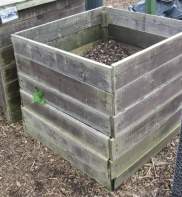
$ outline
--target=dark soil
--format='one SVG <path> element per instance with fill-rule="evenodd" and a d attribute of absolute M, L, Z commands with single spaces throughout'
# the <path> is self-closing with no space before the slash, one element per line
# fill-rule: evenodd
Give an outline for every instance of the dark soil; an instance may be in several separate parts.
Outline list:
<path fill-rule="evenodd" d="M 94 47 L 87 52 L 84 56 L 85 57 L 105 64 L 110 65 L 131 55 L 141 50 L 141 49 L 124 43 L 113 40 L 109 40 L 107 41 L 98 41 Z"/>

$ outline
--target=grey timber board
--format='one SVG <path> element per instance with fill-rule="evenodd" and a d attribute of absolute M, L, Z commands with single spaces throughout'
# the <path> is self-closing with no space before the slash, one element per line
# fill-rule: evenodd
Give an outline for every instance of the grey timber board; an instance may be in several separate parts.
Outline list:
<path fill-rule="evenodd" d="M 124 171 L 122 173 L 119 177 L 115 178 L 114 181 L 113 188 L 114 190 L 118 188 L 124 180 L 125 180 L 130 176 L 131 176 L 143 165 L 154 155 L 161 151 L 162 148 L 177 134 L 180 130 L 180 124 L 178 123 L 175 128 L 170 130 L 169 134 L 160 139 L 157 143 L 152 145 L 150 149 L 142 155 L 139 156 L 138 159 L 133 162 L 132 165 L 128 166 L 128 168 Z"/>
<path fill-rule="evenodd" d="M 181 112 L 181 110 L 179 110 L 168 119 L 160 128 L 156 128 L 155 132 L 152 132 L 143 140 L 130 150 L 123 155 L 118 159 L 111 162 L 111 178 L 115 178 L 120 176 L 119 175 L 123 173 L 134 163 L 143 155 L 147 152 L 153 148 L 153 146 L 158 144 L 161 140 L 162 139 L 169 135 L 170 132 L 175 130 L 177 126 L 178 128 L 180 124 Z"/>
<path fill-rule="evenodd" d="M 98 89 L 94 87 L 73 79 L 55 71 L 35 63 L 32 61 L 27 60 L 29 59 L 21 59 L 23 58 L 19 56 L 16 56 L 18 68 L 18 71 L 25 74 L 36 81 L 44 84 L 51 88 L 55 89 L 61 93 L 65 94 L 77 100 L 106 114 L 112 114 L 112 94 L 106 92 Z"/>
<path fill-rule="evenodd" d="M 45 119 L 37 115 L 31 111 L 25 108 L 22 108 L 23 112 L 23 116 L 25 121 L 25 126 L 28 133 L 33 136 L 39 139 L 42 143 L 47 145 L 48 147 L 52 148 L 58 152 L 67 159 L 74 165 L 74 161 L 76 160 L 78 165 L 75 165 L 80 168 L 81 166 L 82 171 L 83 171 L 92 176 L 103 184 L 107 186 L 109 181 L 108 168 L 108 161 L 103 158 L 98 156 L 97 153 L 93 152 L 89 152 L 86 146 L 85 148 L 83 144 L 78 143 L 73 139 L 75 138 L 70 138 L 62 133 L 61 134 L 61 130 L 53 125 Z"/>
<path fill-rule="evenodd" d="M 59 38 L 69 35 L 74 34 L 74 33 L 88 28 L 93 26 L 100 25 L 102 21 L 101 18 L 102 20 L 101 8 L 99 8 L 94 10 L 81 13 L 51 22 L 29 29 L 29 31 L 23 31 L 18 33 L 18 35 L 41 42 L 46 43 Z"/>
<path fill-rule="evenodd" d="M 21 20 L 13 23 L 13 22 L 3 25 L 0 26 L 0 48 L 7 45 L 11 44 L 10 36 L 14 33 L 22 30 L 36 26 L 42 24 L 47 23 L 47 22 L 62 18 L 64 16 L 66 16 L 70 14 L 73 14 L 82 9 L 80 7 L 79 10 L 71 9 L 69 11 L 66 9 L 56 9 L 52 8 L 51 11 L 45 12 L 39 15 L 35 15 L 31 17 L 33 18 L 29 18 L 26 20 Z"/>
<path fill-rule="evenodd" d="M 33 99 L 31 95 L 27 93 L 22 90 L 21 93 L 23 101 L 23 106 L 32 111 L 32 112 L 45 118 L 52 123 L 61 129 L 63 133 L 67 133 L 69 135 L 73 137 L 78 141 L 83 144 L 90 149 L 94 150 L 95 151 L 99 154 L 106 158 L 109 158 L 109 142 L 110 138 L 99 132 L 91 127 L 90 127 L 86 125 L 66 114 L 49 105 L 49 104 L 42 105 L 38 105 L 33 103 L 32 102 Z"/>
<path fill-rule="evenodd" d="M 170 19 L 166 17 L 160 17 L 152 15 L 145 14 L 133 12 L 130 12 L 126 10 L 117 9 L 113 8 L 107 8 L 107 13 L 109 22 L 107 23 L 114 25 L 121 26 L 148 33 L 153 34 L 164 37 L 169 37 L 174 35 L 182 31 L 182 24 L 180 20 Z"/>
<path fill-rule="evenodd" d="M 138 101 L 140 99 L 141 99 L 156 88 L 158 88 L 163 84 L 174 78 L 181 75 L 182 73 L 182 67 L 181 63 L 182 59 L 182 55 L 178 55 L 180 56 L 175 57 L 167 62 L 159 66 L 151 71 L 146 73 L 140 77 L 133 81 L 127 85 L 117 90 L 115 95 L 116 99 L 116 110 L 115 108 L 116 114 L 122 111 L 126 108 Z"/>
<path fill-rule="evenodd" d="M 165 39 L 165 37 L 159 36 L 145 32 L 139 31 L 132 29 L 121 26 L 117 26 L 115 25 L 109 24 L 108 29 L 109 37 L 118 41 L 133 45 L 134 46 L 141 48 L 145 48 L 150 47 L 150 46 L 159 42 Z"/>
<path fill-rule="evenodd" d="M 16 74 L 16 69 L 13 65 L 15 60 L 14 59 L 14 54 L 12 45 L 11 40 L 11 34 L 21 30 L 45 23 L 54 20 L 62 18 L 62 17 L 77 13 L 85 9 L 84 4 L 86 3 L 82 0 L 62 0 L 60 1 L 56 1 L 52 3 L 45 3 L 37 6 L 37 4 L 32 7 L 28 9 L 24 9 L 18 10 L 18 14 L 19 18 L 18 19 L 5 24 L 0 24 L 0 70 L 2 77 L 2 87 L 3 91 L 1 91 L 2 95 L 4 102 L 3 109 L 4 107 L 4 112 L 7 117 L 9 121 L 17 120 L 18 115 L 20 118 L 20 106 L 18 101 L 16 102 L 18 106 L 11 106 L 15 104 L 13 100 L 17 100 L 17 99 L 19 92 L 19 87 L 15 85 L 15 83 L 10 83 L 17 79 Z M 14 88 L 18 87 L 16 90 L 12 88 L 14 84 Z M 15 112 L 15 107 L 17 109 Z M 12 108 L 14 111 L 11 111 Z M 11 89 L 13 92 L 11 93 Z"/>
<path fill-rule="evenodd" d="M 1 68 L 9 64 L 14 61 L 15 61 L 14 57 L 13 46 L 11 45 L 10 45 L 0 48 L 0 68 Z"/>
<path fill-rule="evenodd" d="M 113 64 L 114 68 L 115 88 L 118 89 L 130 83 L 143 75 L 148 72 L 154 69 L 176 57 L 180 55 L 181 54 L 182 46 L 182 33 L 180 33 L 170 38 L 160 42 L 157 44 L 153 45 L 150 47 L 127 58 L 126 58 L 122 61 Z"/>
<path fill-rule="evenodd" d="M 144 140 L 145 137 L 156 130 L 156 128 L 160 127 L 161 125 L 165 123 L 168 118 L 177 111 L 181 110 L 182 108 L 182 92 L 181 90 L 178 94 L 171 97 L 170 100 L 164 103 L 154 111 L 150 114 L 144 115 L 140 120 L 136 122 L 131 124 L 127 129 L 122 130 L 122 131 L 113 141 L 111 151 L 112 149 L 112 156 L 113 160 L 117 158 L 126 152 L 131 149 L 137 144 Z"/>
<path fill-rule="evenodd" d="M 20 72 L 19 74 L 20 86 L 22 90 L 32 95 L 36 87 L 43 91 L 45 95 L 46 102 L 48 103 L 52 106 L 63 112 L 68 114 L 78 120 L 88 125 L 106 135 L 109 136 L 111 135 L 111 131 L 110 116 L 104 115 L 106 114 L 101 113 L 96 109 L 94 109 L 72 98 L 61 93 L 56 91 L 56 90 L 45 85 L 35 80 L 33 80 L 25 75 L 20 75 Z"/>
<path fill-rule="evenodd" d="M 2 85 L 3 81 L 2 83 L 2 76 L 0 72 L 0 111 L 3 112 L 4 110 L 5 105 L 4 94 L 3 83 Z"/>
<path fill-rule="evenodd" d="M 73 35 L 71 35 L 65 36 L 59 39 L 56 39 L 47 43 L 49 45 L 54 47 L 59 48 L 63 50 L 70 51 L 74 49 L 78 48 L 89 43 L 95 42 L 96 41 L 102 39 L 102 33 L 103 33 L 101 25 L 97 25 L 77 32 Z"/>
<path fill-rule="evenodd" d="M 140 100 L 132 106 L 124 111 L 120 113 L 116 116 L 114 117 L 115 133 L 117 135 L 130 125 L 138 120 L 143 116 L 148 115 L 146 114 L 150 113 L 157 108 L 159 108 L 163 103 L 168 101 L 171 97 L 181 91 L 182 83 L 182 78 L 181 76 L 174 79 L 170 80 L 163 85 L 156 89 L 148 95 L 147 95 L 141 100 Z"/>
<path fill-rule="evenodd" d="M 2 74 L 3 78 L 3 80 L 7 83 L 8 83 L 13 80 L 16 80 L 17 78 L 17 74 L 16 63 L 15 61 L 11 63 L 5 67 L 1 69 Z"/>
<path fill-rule="evenodd" d="M 15 53 L 19 55 L 23 55 L 24 57 L 34 61 L 34 62 L 51 69 L 57 72 L 79 81 L 83 82 L 96 87 L 100 89 L 108 92 L 112 92 L 112 85 L 111 81 L 112 73 L 112 68 L 109 66 L 90 60 L 71 53 L 66 52 L 40 43 L 34 42 L 30 40 L 24 39 L 15 35 L 14 34 L 13 38 Z"/>

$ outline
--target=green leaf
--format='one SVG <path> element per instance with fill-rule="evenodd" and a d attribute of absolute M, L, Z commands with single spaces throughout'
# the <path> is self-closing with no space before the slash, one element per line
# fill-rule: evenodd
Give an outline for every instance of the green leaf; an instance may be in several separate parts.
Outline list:
<path fill-rule="evenodd" d="M 46 103 L 45 99 L 44 98 L 44 92 L 41 90 L 37 88 L 36 88 L 34 92 L 33 93 L 33 103 L 37 104 L 41 104 L 42 105 Z"/>

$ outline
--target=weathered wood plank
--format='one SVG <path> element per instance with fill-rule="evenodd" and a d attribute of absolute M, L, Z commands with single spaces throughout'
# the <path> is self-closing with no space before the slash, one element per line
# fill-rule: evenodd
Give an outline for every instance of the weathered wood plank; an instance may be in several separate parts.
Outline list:
<path fill-rule="evenodd" d="M 63 50 L 70 51 L 74 49 L 78 48 L 89 43 L 94 42 L 98 40 L 102 39 L 102 29 L 100 25 L 97 25 L 77 32 L 73 35 L 66 36 L 62 38 L 54 40 L 55 41 L 48 42 L 48 45 L 58 48 L 62 49 Z"/>
<path fill-rule="evenodd" d="M 32 18 L 28 18 L 27 20 L 18 20 L 17 22 L 1 26 L 0 27 L 0 48 L 7 45 L 11 44 L 10 35 L 16 32 L 39 25 L 44 24 L 50 21 L 59 19 L 70 14 L 73 14 L 81 10 L 82 9 L 77 10 L 77 8 L 73 8 L 68 11 L 68 9 L 56 9 L 52 8 L 50 11 L 42 13 L 43 14 L 33 16 Z M 56 33 L 55 28 L 53 31 Z M 42 38 L 44 37 L 42 34 Z M 57 37 L 57 34 L 56 35 Z"/>
<path fill-rule="evenodd" d="M 6 117 L 9 122 L 15 122 L 21 119 L 22 117 L 20 106 L 21 104 L 20 93 L 18 92 L 12 97 L 10 97 L 6 98 L 6 103 L 5 107 L 6 107 L 5 113 Z"/>
<path fill-rule="evenodd" d="M 131 124 L 129 128 L 125 130 L 122 131 L 113 141 L 111 151 L 112 149 L 112 159 L 114 160 L 122 155 L 126 152 L 133 148 L 136 144 L 140 143 L 146 136 L 153 132 L 159 127 L 164 124 L 169 117 L 177 111 L 181 110 L 182 106 L 182 91 L 175 96 L 172 96 L 169 101 L 168 101 L 158 108 L 150 114 L 145 116 L 137 122 L 136 121 L 133 125 L 132 121 Z"/>
<path fill-rule="evenodd" d="M 92 86 L 85 84 L 66 76 L 49 69 L 45 67 L 23 58 L 19 56 L 16 57 L 17 61 L 18 69 L 19 74 L 23 73 L 35 80 L 40 82 L 43 83 L 51 88 L 52 88 L 75 99 L 104 113 L 108 114 L 112 114 L 112 96 L 111 94 L 104 91 L 102 91 Z"/>
<path fill-rule="evenodd" d="M 55 125 L 61 129 L 63 133 L 67 133 L 71 136 L 72 136 L 77 140 L 84 144 L 89 148 L 94 150 L 99 154 L 100 154 L 106 158 L 109 158 L 109 140 L 110 138 L 99 132 L 91 127 L 88 126 L 79 121 L 64 113 L 60 111 L 59 111 L 48 104 L 43 105 L 39 105 L 32 103 L 33 99 L 31 95 L 27 93 L 22 90 L 21 92 L 21 96 L 23 104 L 23 106 L 30 110 L 37 115 L 45 118 Z"/>
<path fill-rule="evenodd" d="M 109 24 L 108 29 L 110 39 L 111 38 L 119 41 L 122 42 L 136 46 L 141 48 L 145 48 L 150 47 L 150 46 L 159 42 L 165 39 L 165 37 L 159 36 L 145 32 L 139 31 L 132 29 L 121 26 L 117 26 L 115 25 Z"/>
<path fill-rule="evenodd" d="M 31 135 L 37 138 L 38 139 L 44 144 L 50 147 L 50 148 L 54 147 L 54 151 L 56 149 L 62 156 L 68 160 L 74 165 L 74 160 L 78 161 L 81 165 L 80 164 L 81 169 L 95 178 L 99 180 L 104 183 L 109 181 L 108 180 L 108 160 L 102 157 L 96 152 L 92 150 L 88 149 L 88 147 L 74 139 L 67 134 L 63 133 L 62 130 L 52 124 L 47 120 L 42 117 L 37 115 L 31 111 L 23 107 L 22 109 L 25 122 L 26 131 Z M 92 172 L 91 174 L 89 173 Z"/>
<path fill-rule="evenodd" d="M 172 37 L 152 46 L 147 48 L 142 51 L 114 64 L 113 65 L 115 72 L 115 85 L 116 89 L 118 89 L 142 76 L 144 74 L 152 70 L 169 61 L 177 56 L 181 55 L 182 45 L 182 32 L 177 35 Z"/>
<path fill-rule="evenodd" d="M 115 178 L 114 183 L 113 189 L 117 189 L 121 184 L 124 180 L 125 180 L 130 176 L 131 176 L 143 165 L 153 156 L 159 152 L 160 152 L 163 147 L 180 131 L 180 124 L 178 124 L 177 123 L 176 128 L 170 130 L 170 132 L 167 136 L 163 137 L 153 145 L 151 146 L 150 150 L 149 150 L 142 155 L 141 155 L 129 166 L 122 173 L 119 177 Z"/>
<path fill-rule="evenodd" d="M 0 73 L 0 106 L 1 110 L 0 108 L 1 112 L 4 111 L 5 103 L 4 93 L 3 84 L 1 72 Z"/>
<path fill-rule="evenodd" d="M 29 29 L 29 31 L 23 31 L 19 33 L 17 33 L 21 36 L 31 39 L 41 42 L 46 43 L 52 40 L 54 40 L 62 37 L 63 36 L 74 34 L 76 32 L 93 26 L 100 25 L 101 23 L 101 17 L 102 15 L 100 11 L 102 9 L 100 8 L 93 10 L 73 15 L 73 16 L 66 17 L 52 22 Z"/>
<path fill-rule="evenodd" d="M 182 68 L 181 63 L 182 59 L 182 55 L 180 55 L 161 65 L 155 69 L 145 74 L 139 78 L 125 86 L 117 90 L 116 91 L 115 95 L 116 99 L 115 108 L 116 114 L 122 111 L 127 107 L 141 99 L 147 94 L 154 90 L 155 88 L 159 88 L 160 86 L 161 85 L 176 77 L 181 75 L 182 73 Z"/>
<path fill-rule="evenodd" d="M 141 100 L 140 100 L 132 106 L 124 111 L 120 113 L 114 117 L 115 133 L 116 135 L 121 132 L 122 132 L 123 129 L 127 128 L 130 124 L 135 122 L 137 121 L 144 116 L 145 116 L 149 113 L 150 113 L 160 107 L 163 103 L 168 101 L 173 95 L 175 95 L 181 91 L 182 83 L 182 78 L 181 76 L 174 79 L 170 80 L 163 85 L 156 89 L 154 91 L 147 95 Z"/>
<path fill-rule="evenodd" d="M 83 82 L 108 92 L 112 92 L 112 85 L 111 81 L 112 69 L 111 67 L 79 56 L 71 53 L 67 52 L 39 43 L 23 38 L 14 35 L 13 38 L 14 46 L 16 53 L 25 56 L 26 58 L 33 59 L 33 61 L 41 65 L 68 76 L 79 81 Z"/>
<path fill-rule="evenodd" d="M 45 98 L 47 102 L 47 103 L 61 111 L 68 114 L 78 120 L 105 134 L 105 135 L 110 136 L 111 134 L 110 116 L 104 115 L 106 114 L 101 113 L 96 109 L 94 109 L 76 100 L 57 91 L 53 89 L 48 87 L 48 86 L 34 80 L 29 77 L 26 77 L 26 75 L 20 75 L 19 73 L 19 77 L 20 85 L 21 89 L 32 95 L 36 87 L 42 90 L 45 94 Z"/>
<path fill-rule="evenodd" d="M 0 48 L 0 68 L 11 63 L 13 60 L 14 62 L 14 54 L 12 45 L 7 45 L 9 46 L 6 46 L 2 48 Z"/>
<path fill-rule="evenodd" d="M 131 12 L 124 10 L 112 8 L 107 8 L 106 7 L 108 16 L 110 23 L 111 24 L 119 26 L 122 26 L 133 29 L 161 36 L 168 37 L 172 36 L 182 31 L 182 24 L 180 20 L 170 19 L 166 17 L 162 17 L 151 15 L 141 13 Z"/>
<path fill-rule="evenodd" d="M 161 143 L 161 142 L 176 130 L 176 128 L 178 128 L 180 124 L 181 114 L 181 110 L 180 110 L 177 112 L 168 119 L 164 125 L 159 128 L 156 128 L 155 132 L 151 132 L 145 139 L 136 145 L 133 149 L 121 156 L 118 160 L 112 161 L 111 162 L 111 178 L 113 178 L 113 179 L 120 176 L 137 162 L 138 162 L 153 149 L 154 149 L 154 147 Z"/>
<path fill-rule="evenodd" d="M 17 78 L 17 72 L 16 65 L 15 61 L 11 63 L 5 67 L 1 69 L 0 70 L 1 74 L 2 72 L 2 77 L 4 81 L 4 83 L 7 83 L 13 80 L 16 80 Z"/>

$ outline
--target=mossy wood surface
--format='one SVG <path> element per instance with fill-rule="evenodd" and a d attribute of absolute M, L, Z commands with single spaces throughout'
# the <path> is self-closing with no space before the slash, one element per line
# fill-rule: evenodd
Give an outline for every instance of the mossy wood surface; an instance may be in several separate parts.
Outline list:
<path fill-rule="evenodd" d="M 182 95 L 182 69 L 181 65 L 182 37 L 182 23 L 176 20 L 120 10 L 104 7 L 62 19 L 15 34 L 12 38 L 14 46 L 21 92 L 23 114 L 28 134 L 29 133 L 70 161 L 74 165 L 110 189 L 116 189 L 124 179 L 133 173 L 151 156 L 159 151 L 176 132 L 180 126 Z M 109 66 L 77 55 L 82 54 L 99 40 L 109 38 L 142 48 L 141 51 Z M 31 102 L 35 88 L 43 90 L 46 103 L 42 105 L 38 105 Z M 6 77 L 14 77 L 7 73 Z"/>

